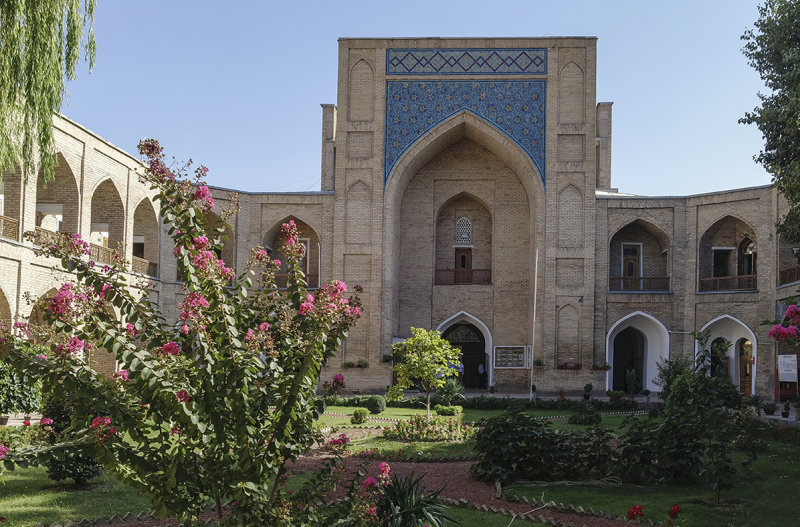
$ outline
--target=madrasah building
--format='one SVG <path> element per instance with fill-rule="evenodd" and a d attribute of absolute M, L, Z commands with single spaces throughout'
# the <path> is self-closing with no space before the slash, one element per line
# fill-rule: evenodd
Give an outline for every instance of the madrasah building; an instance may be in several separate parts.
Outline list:
<path fill-rule="evenodd" d="M 254 245 L 280 252 L 280 225 L 293 218 L 309 251 L 305 264 L 310 288 L 336 278 L 363 287 L 364 315 L 323 373 L 323 380 L 344 372 L 348 388 L 382 393 L 393 377 L 388 357 L 392 343 L 409 336 L 411 327 L 435 329 L 462 349 L 465 387 L 480 387 L 479 364 L 499 393 L 527 392 L 532 381 L 540 391 L 579 390 L 590 381 L 596 388 L 626 389 L 626 372 L 634 370 L 639 388 L 656 391 L 657 362 L 697 351 L 691 331 L 708 330 L 713 341 L 729 343 L 727 368 L 742 394 L 775 395 L 778 348 L 760 322 L 775 318 L 800 282 L 798 249 L 782 243 L 775 228 L 787 207 L 772 185 L 691 196 L 648 197 L 626 194 L 611 187 L 612 102 L 596 102 L 596 37 L 489 39 L 340 39 L 337 104 L 322 104 L 320 191 L 258 194 L 239 189 L 241 212 L 233 218 L 222 256 L 229 266 L 241 271 Z M 151 191 L 138 178 L 140 161 L 69 119 L 55 117 L 58 158 L 55 180 L 46 186 L 13 172 L 4 175 L 0 201 L 0 315 L 5 322 L 39 317 L 32 300 L 48 296 L 66 279 L 37 259 L 23 231 L 77 232 L 92 242 L 92 259 L 102 262 L 121 243 L 133 271 L 153 277 L 153 295 L 168 317 L 176 317 L 182 292 L 168 238 Z M 118 365 L 98 351 L 96 369 L 110 374 Z M 219 210 L 231 199 L 228 189 L 212 189 Z"/>

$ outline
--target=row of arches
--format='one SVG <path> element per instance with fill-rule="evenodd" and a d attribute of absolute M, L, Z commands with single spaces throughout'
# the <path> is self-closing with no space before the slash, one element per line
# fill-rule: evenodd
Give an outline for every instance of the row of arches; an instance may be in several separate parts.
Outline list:
<path fill-rule="evenodd" d="M 609 291 L 671 291 L 670 279 L 672 275 L 671 240 L 664 229 L 646 220 L 637 219 L 620 228 L 611 236 L 609 248 Z M 757 258 L 758 250 L 756 232 L 749 224 L 732 215 L 726 215 L 707 228 L 700 237 L 698 249 L 698 270 L 699 276 L 698 291 L 703 292 L 738 290 L 744 291 L 757 289 Z"/>
<path fill-rule="evenodd" d="M 648 313 L 638 311 L 623 317 L 612 325 L 606 336 L 606 361 L 611 367 L 607 376 L 607 389 L 639 391 L 645 389 L 656 392 L 660 389 L 655 383 L 658 373 L 657 363 L 669 358 L 670 334 L 666 327 L 656 318 Z M 731 315 L 725 314 L 714 318 L 700 328 L 700 332 L 709 332 L 712 347 L 723 351 L 712 365 L 712 371 L 728 375 L 743 395 L 748 396 L 755 392 L 758 343 L 754 333 L 745 323 Z M 696 353 L 700 352 L 699 343 L 695 348 Z M 634 387 L 628 386 L 633 381 Z"/>
<path fill-rule="evenodd" d="M 157 272 L 159 227 L 155 206 L 147 196 L 135 203 L 133 214 L 130 219 L 122 196 L 126 193 L 118 188 L 118 183 L 111 177 L 102 180 L 88 193 L 82 196 L 78 179 L 62 153 L 58 153 L 53 181 L 45 183 L 42 171 L 37 175 L 35 195 L 33 201 L 26 193 L 20 172 L 11 172 L 4 175 L 0 195 L 0 212 L 5 224 L 14 224 L 14 229 L 3 229 L 2 236 L 19 241 L 24 230 L 36 230 L 45 235 L 49 233 L 80 233 L 90 242 L 93 259 L 101 263 L 113 264 L 113 250 L 122 246 L 134 259 L 134 265 L 138 270 L 155 276 Z M 132 241 L 129 253 L 126 239 L 129 229 Z M 32 205 L 34 210 L 23 210 Z M 84 223 L 88 220 L 88 228 Z"/>

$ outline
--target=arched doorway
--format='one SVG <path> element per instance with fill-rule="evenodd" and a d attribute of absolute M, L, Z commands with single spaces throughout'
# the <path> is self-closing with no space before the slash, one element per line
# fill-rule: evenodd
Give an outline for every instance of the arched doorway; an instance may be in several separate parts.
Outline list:
<path fill-rule="evenodd" d="M 627 391 L 627 371 L 634 370 L 636 377 L 636 387 L 632 388 L 636 392 L 640 391 L 643 384 L 645 370 L 644 366 L 646 338 L 642 332 L 632 326 L 624 329 L 614 338 L 614 353 L 612 389 Z"/>
<path fill-rule="evenodd" d="M 462 382 L 465 388 L 472 389 L 479 389 L 484 384 L 488 370 L 486 363 L 485 340 L 481 331 L 475 325 L 462 323 L 453 325 L 444 332 L 443 338 L 447 340 L 455 347 L 459 348 L 462 352 L 461 359 L 463 366 Z M 483 369 L 483 376 L 478 372 Z"/>
<path fill-rule="evenodd" d="M 751 395 L 751 389 L 753 374 L 753 346 L 751 341 L 746 338 L 740 338 L 736 344 L 736 355 L 738 359 L 740 389 L 740 393 L 747 398 Z"/>
<path fill-rule="evenodd" d="M 712 363 L 712 371 L 717 372 L 719 366 L 728 375 L 733 383 L 738 386 L 741 393 L 745 395 L 750 395 L 755 392 L 758 355 L 758 343 L 754 333 L 746 324 L 732 316 L 726 314 L 713 319 L 700 328 L 700 332 L 708 332 L 713 350 L 716 345 L 722 344 L 719 349 L 719 365 Z M 696 347 L 696 353 L 700 352 L 699 343 Z"/>

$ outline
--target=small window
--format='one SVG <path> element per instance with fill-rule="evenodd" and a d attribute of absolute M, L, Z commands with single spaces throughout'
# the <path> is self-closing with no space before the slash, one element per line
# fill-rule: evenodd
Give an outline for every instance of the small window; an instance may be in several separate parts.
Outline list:
<path fill-rule="evenodd" d="M 457 220 L 456 224 L 455 243 L 472 243 L 472 229 L 470 220 L 465 217 L 462 217 Z"/>

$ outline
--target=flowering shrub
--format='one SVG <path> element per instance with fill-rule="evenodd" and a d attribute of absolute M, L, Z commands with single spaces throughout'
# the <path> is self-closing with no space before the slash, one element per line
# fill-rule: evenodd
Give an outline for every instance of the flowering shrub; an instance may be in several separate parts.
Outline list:
<path fill-rule="evenodd" d="M 350 441 L 349 437 L 343 433 L 336 438 L 329 439 L 325 444 L 328 449 L 332 452 L 336 454 L 341 454 L 345 452 Z"/>
<path fill-rule="evenodd" d="M 330 382 L 327 381 L 323 383 L 323 392 L 326 397 L 334 396 L 339 394 L 342 389 L 346 388 L 344 376 L 340 374 L 336 374 Z"/>
<path fill-rule="evenodd" d="M 157 194 L 161 218 L 167 225 L 186 296 L 177 320 L 167 320 L 149 298 L 146 278 L 130 275 L 121 257 L 112 266 L 98 266 L 87 258 L 84 242 L 77 237 L 63 236 L 54 244 L 29 234 L 39 253 L 57 259 L 75 282 L 64 285 L 44 309 L 45 326 L 29 329 L 47 334 L 48 350 L 36 355 L 19 327 L 14 334 L 1 335 L 0 358 L 51 387 L 55 395 L 73 402 L 76 417 L 69 441 L 90 446 L 108 471 L 151 497 L 154 509 L 161 515 L 177 515 L 186 526 L 194 523 L 210 502 L 222 526 L 306 522 L 312 512 L 289 500 L 282 484 L 286 464 L 310 448 L 314 440 L 313 425 L 320 412 L 314 397 L 320 371 L 360 315 L 358 298 L 349 297 L 344 283 L 335 281 L 309 294 L 301 264 L 306 252 L 293 221 L 282 228 L 284 262 L 275 262 L 263 248 L 255 248 L 238 277 L 217 254 L 221 253 L 225 226 L 215 227 L 208 215 L 216 206 L 203 180 L 207 170 L 203 166 L 191 172 L 189 165 L 174 170 L 165 164 L 161 147 L 155 140 L 143 140 L 138 147 L 148 164 L 143 177 Z M 81 351 L 94 348 L 109 351 L 127 374 L 110 380 L 97 373 L 80 357 Z M 12 451 L 5 453 L 6 463 L 41 461 L 47 452 Z M 285 289 L 279 288 L 274 277 L 279 268 L 288 272 Z M 225 223 L 235 212 L 236 197 L 232 208 L 216 213 Z M 223 514 L 223 504 L 237 502 L 230 514 Z"/>
<path fill-rule="evenodd" d="M 394 428 L 383 429 L 382 436 L 388 439 L 394 439 L 404 441 L 442 442 L 447 441 L 464 441 L 471 438 L 476 430 L 470 425 L 461 423 L 454 419 L 440 420 L 436 419 L 428 420 L 421 415 L 415 415 L 409 420 L 402 420 L 397 422 Z"/>
<path fill-rule="evenodd" d="M 358 408 L 354 410 L 354 411 L 352 416 L 350 420 L 351 424 L 362 424 L 366 422 L 366 418 L 368 414 L 368 410 L 365 408 Z"/>

